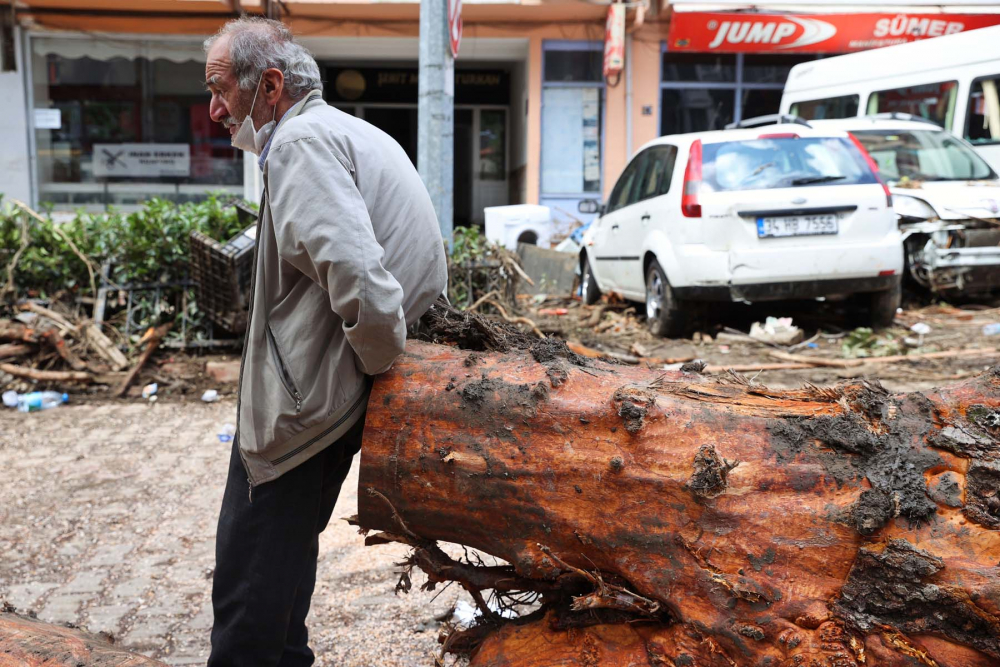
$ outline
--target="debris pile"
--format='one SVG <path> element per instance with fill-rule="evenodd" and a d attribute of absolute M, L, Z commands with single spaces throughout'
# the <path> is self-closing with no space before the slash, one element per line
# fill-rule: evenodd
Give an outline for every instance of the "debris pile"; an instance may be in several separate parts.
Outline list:
<path fill-rule="evenodd" d="M 140 356 L 131 362 L 119 345 L 91 320 L 80 319 L 30 301 L 20 305 L 12 318 L 0 319 L 0 389 L 19 392 L 30 391 L 40 386 L 53 387 L 104 385 L 109 386 L 116 397 L 124 395 L 170 328 L 170 323 L 149 329 L 140 339 L 136 349 Z"/>

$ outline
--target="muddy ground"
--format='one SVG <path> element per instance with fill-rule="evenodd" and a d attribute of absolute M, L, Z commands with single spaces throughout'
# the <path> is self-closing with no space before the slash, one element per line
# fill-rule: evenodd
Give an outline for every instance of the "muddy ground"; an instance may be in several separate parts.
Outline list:
<path fill-rule="evenodd" d="M 75 392 L 70 406 L 35 414 L 0 413 L 0 554 L 0 599 L 55 623 L 71 623 L 114 634 L 122 643 L 172 664 L 205 664 L 211 620 L 210 592 L 215 526 L 229 452 L 216 436 L 224 423 L 235 421 L 234 385 L 215 382 L 204 370 L 206 360 L 236 362 L 236 355 L 206 357 L 164 351 L 155 359 L 129 397 L 113 402 L 103 391 Z M 714 366 L 779 364 L 773 353 L 784 352 L 831 360 L 852 359 L 858 350 L 844 352 L 844 342 L 866 338 L 854 332 L 858 315 L 839 303 L 718 308 L 691 321 L 689 335 L 682 339 L 657 339 L 648 333 L 637 305 L 618 303 L 607 306 L 594 326 L 587 325 L 596 309 L 568 299 L 522 299 L 520 310 L 545 332 L 629 361 L 662 369 L 664 358 L 699 358 Z M 320 572 L 311 618 L 318 665 L 433 665 L 440 621 L 462 596 L 452 587 L 439 596 L 415 590 L 408 596 L 395 596 L 396 566 L 407 550 L 397 546 L 366 548 L 357 532 L 338 519 L 356 511 L 356 468 L 321 543 Z M 920 390 L 973 376 L 997 362 L 1000 336 L 985 336 L 983 327 L 1000 321 L 996 303 L 958 307 L 940 305 L 903 311 L 892 329 L 867 339 L 867 354 L 911 355 L 974 349 L 973 355 L 881 364 L 874 360 L 848 368 L 817 367 L 799 370 L 743 370 L 743 374 L 776 388 L 828 383 L 860 376 L 878 378 L 893 391 Z M 794 347 L 765 345 L 738 335 L 768 316 L 789 316 L 803 329 L 806 344 Z M 160 384 L 155 404 L 136 395 L 147 381 Z M 218 388 L 223 400 L 209 405 L 198 400 L 205 388 Z M 931 328 L 922 337 L 909 329 L 919 322 Z"/>

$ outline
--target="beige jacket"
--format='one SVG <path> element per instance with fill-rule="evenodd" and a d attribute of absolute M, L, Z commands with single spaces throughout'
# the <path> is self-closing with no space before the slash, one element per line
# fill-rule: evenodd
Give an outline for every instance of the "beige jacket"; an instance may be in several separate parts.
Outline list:
<path fill-rule="evenodd" d="M 407 328 L 425 312 L 446 286 L 446 258 L 437 219 L 426 189 L 403 149 L 386 133 L 317 99 L 307 100 L 298 115 L 278 124 L 263 166 L 264 192 L 260 209 L 249 320 L 241 368 L 238 404 L 238 442 L 251 486 L 273 480 L 334 442 L 364 414 L 371 376 L 387 370 L 404 348 Z"/>

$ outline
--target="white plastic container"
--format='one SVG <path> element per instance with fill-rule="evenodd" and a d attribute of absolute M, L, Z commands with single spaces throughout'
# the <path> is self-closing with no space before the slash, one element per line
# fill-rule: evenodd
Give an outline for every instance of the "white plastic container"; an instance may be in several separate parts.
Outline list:
<path fill-rule="evenodd" d="M 525 204 L 485 208 L 485 235 L 488 240 L 503 245 L 511 251 L 516 251 L 518 242 L 532 243 L 544 248 L 551 248 L 550 238 L 553 232 L 553 222 L 550 207 Z"/>

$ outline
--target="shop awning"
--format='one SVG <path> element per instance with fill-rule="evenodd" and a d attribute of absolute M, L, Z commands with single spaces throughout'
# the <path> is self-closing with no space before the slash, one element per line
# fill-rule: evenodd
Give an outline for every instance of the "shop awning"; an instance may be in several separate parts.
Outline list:
<path fill-rule="evenodd" d="M 53 30 L 111 33 L 160 34 L 211 34 L 225 21 L 242 13 L 264 14 L 264 0 L 85 0 L 15 0 L 19 19 L 22 25 Z M 300 34 L 315 36 L 346 34 L 363 35 L 415 35 L 419 21 L 419 0 L 384 2 L 377 0 L 288 0 L 280 3 L 281 18 Z M 467 30 L 478 25 L 503 29 L 518 24 L 592 24 L 602 27 L 607 10 L 606 5 L 582 0 L 522 0 L 513 2 L 492 0 L 463 0 L 463 17 Z"/>

